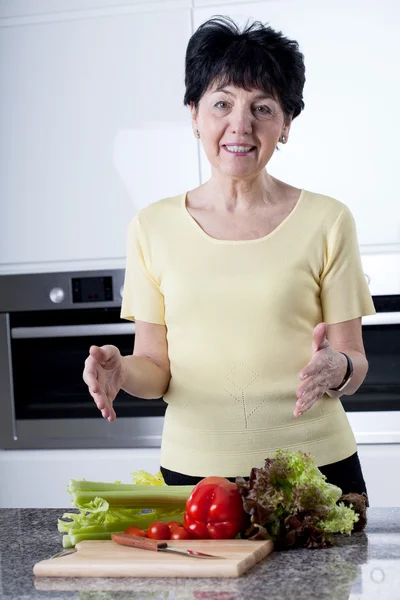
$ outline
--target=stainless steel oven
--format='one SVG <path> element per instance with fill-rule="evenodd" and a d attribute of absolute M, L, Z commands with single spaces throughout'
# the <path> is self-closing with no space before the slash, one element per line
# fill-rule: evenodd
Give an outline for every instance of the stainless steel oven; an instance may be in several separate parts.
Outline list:
<path fill-rule="evenodd" d="M 122 391 L 114 401 L 117 418 L 112 424 L 102 418 L 82 379 L 83 366 L 91 344 L 112 344 L 117 346 L 123 355 L 132 353 L 135 335 L 135 324 L 120 320 L 120 310 L 123 291 L 124 269 L 113 270 L 13 275 L 0 276 L 0 395 L 1 409 L 0 430 L 0 448 L 11 449 L 130 447 L 159 447 L 166 404 L 162 399 L 146 400 L 133 397 Z"/>
<path fill-rule="evenodd" d="M 369 370 L 365 380 L 356 393 L 351 396 L 342 396 L 341 400 L 347 413 L 358 443 L 400 444 L 400 294 L 372 296 L 377 314 L 363 318 L 363 337 L 366 353 L 369 363 Z"/>
<path fill-rule="evenodd" d="M 123 290 L 124 269 L 111 270 L 0 276 L 0 398 L 2 414 L 0 421 L 0 448 L 42 448 L 159 447 L 166 405 L 162 399 L 144 400 L 120 392 L 115 401 L 118 418 L 112 424 L 102 419 L 82 379 L 84 362 L 91 344 L 113 344 L 120 348 L 122 354 L 131 354 L 134 345 L 135 325 L 121 320 L 119 315 Z M 370 367 L 365 381 L 355 395 L 341 397 L 358 443 L 400 443 L 400 294 L 373 296 L 377 314 L 363 319 L 363 336 Z"/>
<path fill-rule="evenodd" d="M 359 412 L 400 411 L 400 295 L 392 295 L 388 296 L 374 296 L 374 302 L 377 314 L 363 318 L 363 337 L 366 353 L 369 363 L 369 370 L 365 380 L 357 392 L 352 396 L 342 396 L 342 402 L 347 412 Z"/>

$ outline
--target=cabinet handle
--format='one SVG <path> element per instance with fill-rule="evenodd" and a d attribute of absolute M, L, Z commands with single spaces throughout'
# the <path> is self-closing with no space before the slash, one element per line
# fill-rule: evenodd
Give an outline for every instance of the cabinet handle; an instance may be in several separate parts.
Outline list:
<path fill-rule="evenodd" d="M 365 326 L 390 325 L 395 324 L 400 324 L 400 312 L 382 312 L 374 315 L 370 315 L 362 317 L 362 325 Z"/>
<path fill-rule="evenodd" d="M 136 331 L 135 323 L 108 323 L 104 324 L 74 325 L 35 327 L 16 327 L 11 329 L 11 339 L 57 338 L 68 337 L 78 337 L 104 335 L 134 335 Z"/>

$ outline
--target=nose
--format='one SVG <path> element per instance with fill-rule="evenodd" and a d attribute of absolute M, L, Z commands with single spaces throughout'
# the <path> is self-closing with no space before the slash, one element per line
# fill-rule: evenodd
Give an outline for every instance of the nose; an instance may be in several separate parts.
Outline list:
<path fill-rule="evenodd" d="M 231 111 L 230 128 L 231 133 L 239 136 L 243 136 L 252 133 L 252 115 L 251 111 L 247 108 L 241 107 L 237 107 L 236 110 Z"/>

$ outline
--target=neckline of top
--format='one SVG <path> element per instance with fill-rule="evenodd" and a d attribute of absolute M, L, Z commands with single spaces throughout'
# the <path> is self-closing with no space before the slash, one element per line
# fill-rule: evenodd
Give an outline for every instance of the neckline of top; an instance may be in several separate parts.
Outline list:
<path fill-rule="evenodd" d="M 181 196 L 181 206 L 185 214 L 187 219 L 191 222 L 193 227 L 206 239 L 211 242 L 219 244 L 225 244 L 238 245 L 259 243 L 267 240 L 276 235 L 293 217 L 301 204 L 306 191 L 302 187 L 298 198 L 294 206 L 287 216 L 281 221 L 278 226 L 269 233 L 261 237 L 252 239 L 234 240 L 223 239 L 215 238 L 208 234 L 204 230 L 188 211 L 186 204 L 188 192 L 184 192 Z"/>

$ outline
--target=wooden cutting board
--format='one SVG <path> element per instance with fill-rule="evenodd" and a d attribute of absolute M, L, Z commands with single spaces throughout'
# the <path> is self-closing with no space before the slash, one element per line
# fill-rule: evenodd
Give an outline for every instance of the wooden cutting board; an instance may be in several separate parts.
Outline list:
<path fill-rule="evenodd" d="M 172 553 L 156 552 L 123 546 L 111 541 L 84 541 L 77 544 L 77 552 L 56 558 L 41 561 L 34 566 L 34 575 L 38 577 L 193 577 L 239 577 L 273 551 L 273 543 L 269 541 L 229 540 L 174 540 L 172 546 L 196 550 L 224 557 L 223 559 L 200 559 Z"/>

